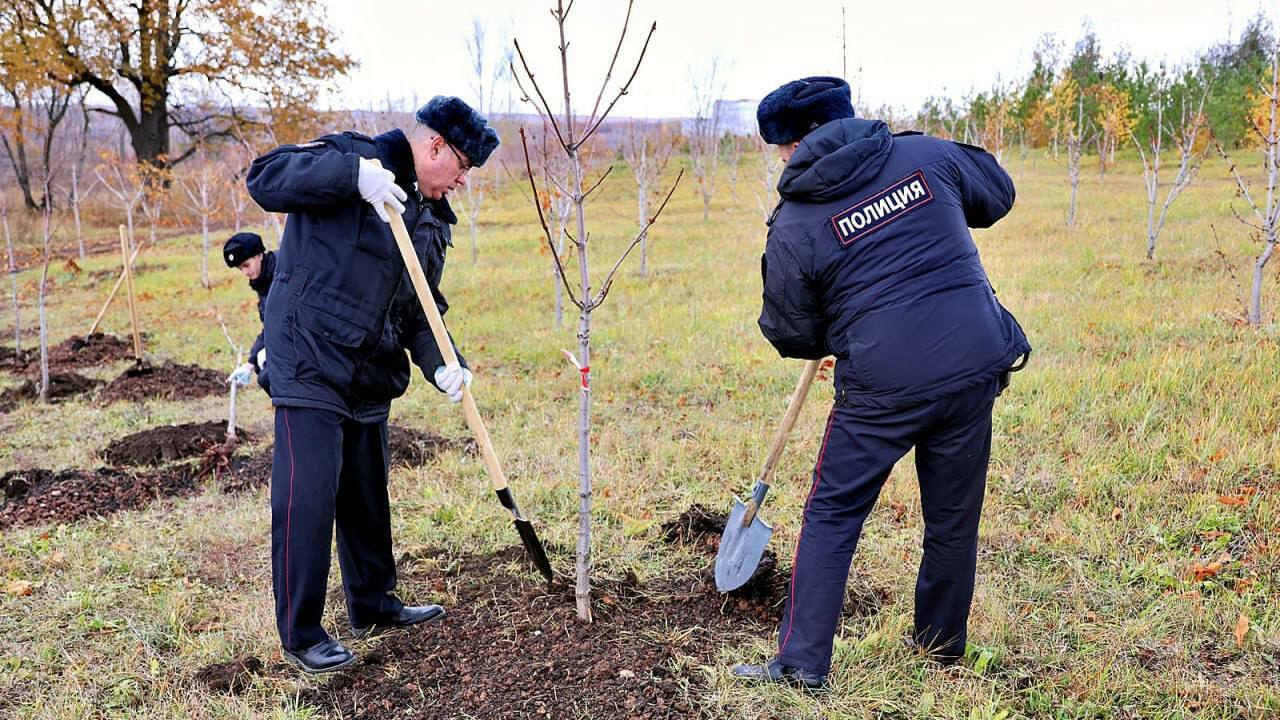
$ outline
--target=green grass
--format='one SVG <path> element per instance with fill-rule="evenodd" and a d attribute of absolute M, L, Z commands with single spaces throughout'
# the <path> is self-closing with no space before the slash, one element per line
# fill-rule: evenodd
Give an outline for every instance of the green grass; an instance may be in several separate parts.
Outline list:
<path fill-rule="evenodd" d="M 787 689 L 737 687 L 726 674 L 732 662 L 767 657 L 773 638 L 723 648 L 712 666 L 690 670 L 711 688 L 695 697 L 723 717 L 1078 718 L 1263 718 L 1280 713 L 1280 470 L 1280 381 L 1274 308 L 1280 293 L 1274 273 L 1266 280 L 1267 324 L 1258 330 L 1239 326 L 1239 289 L 1217 255 L 1213 227 L 1238 277 L 1246 280 L 1253 248 L 1231 216 L 1232 185 L 1213 162 L 1172 211 L 1154 263 L 1144 260 L 1145 197 L 1136 160 L 1127 159 L 1104 179 L 1084 173 L 1077 229 L 1066 231 L 1067 175 L 1061 163 L 1011 157 L 1019 204 L 1005 221 L 976 237 L 1001 300 L 1018 315 L 1037 352 L 996 406 L 995 437 L 970 632 L 976 647 L 961 668 L 939 670 L 904 652 L 922 528 L 913 467 L 904 461 L 886 485 L 855 557 L 855 581 L 886 590 L 890 600 L 878 614 L 846 621 L 837 640 L 832 693 L 818 700 Z M 271 612 L 265 492 L 229 498 L 212 489 L 199 496 L 75 525 L 10 530 L 0 536 L 0 578 L 32 581 L 30 597 L 0 596 L 0 713 L 20 717 L 305 717 L 295 700 L 306 679 L 270 675 L 240 697 L 210 694 L 189 679 L 196 668 L 246 651 L 270 659 L 277 647 Z M 756 330 L 763 227 L 745 179 L 734 209 L 724 180 L 708 223 L 691 182 L 682 187 L 651 234 L 649 279 L 631 261 L 593 325 L 595 549 L 601 573 L 633 568 L 644 578 L 661 574 L 676 556 L 657 541 L 656 526 L 696 501 L 724 508 L 755 474 L 801 364 L 778 359 Z M 518 496 L 547 543 L 571 548 L 576 526 L 576 373 L 559 351 L 576 345 L 571 316 L 562 331 L 552 328 L 550 258 L 542 253 L 533 211 L 510 185 L 482 215 L 480 263 L 472 266 L 463 225 L 445 276 L 452 331 L 476 372 L 475 392 Z M 258 329 L 252 298 L 240 277 L 215 264 L 216 288 L 201 290 L 193 241 L 187 236 L 146 252 L 137 285 L 148 354 L 230 370 L 233 360 L 210 309 L 218 308 L 245 345 Z M 422 467 L 392 474 L 393 520 L 398 552 L 433 546 L 493 550 L 515 540 L 477 459 L 451 451 Z M 158 423 L 219 418 L 223 399 L 188 403 L 29 405 L 0 418 L 0 467 L 89 465 L 108 440 Z M 789 556 L 830 396 L 830 381 L 815 388 L 779 470 L 767 515 L 778 527 L 773 547 Z M 632 186 L 615 172 L 588 208 L 594 266 L 606 269 L 634 232 Z M 54 267 L 50 319 L 55 341 L 87 328 L 110 283 Z M 462 415 L 419 377 L 393 410 L 393 421 L 458 436 L 467 434 Z M 268 400 L 256 390 L 243 402 L 242 426 L 270 437 Z M 1191 566 L 1225 559 L 1221 574 L 1196 583 Z M 86 272 L 118 266 L 118 257 L 101 256 L 82 263 Z M 117 304 L 105 328 L 123 335 L 128 318 Z M 1251 622 L 1241 648 L 1232 634 L 1241 613 Z M 34 298 L 35 272 L 22 274 L 23 298 Z M 429 588 L 402 587 L 406 599 L 429 600 Z M 1253 486 L 1244 506 L 1218 501 Z M 905 523 L 896 524 L 889 500 L 906 505 Z"/>

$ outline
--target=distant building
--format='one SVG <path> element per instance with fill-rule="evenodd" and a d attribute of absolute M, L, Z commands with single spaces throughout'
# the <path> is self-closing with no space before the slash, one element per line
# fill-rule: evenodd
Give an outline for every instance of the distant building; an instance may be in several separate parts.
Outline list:
<path fill-rule="evenodd" d="M 756 111 L 759 101 L 751 99 L 736 99 L 732 100 L 717 100 L 715 106 L 715 111 L 719 117 L 719 125 L 724 133 L 742 136 L 752 136 L 758 132 L 756 117 Z"/>

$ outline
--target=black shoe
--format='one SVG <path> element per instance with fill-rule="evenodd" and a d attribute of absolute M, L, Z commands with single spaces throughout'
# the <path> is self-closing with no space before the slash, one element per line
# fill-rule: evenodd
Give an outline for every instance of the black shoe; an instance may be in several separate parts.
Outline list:
<path fill-rule="evenodd" d="M 302 671 L 312 674 L 331 672 L 339 670 L 348 666 L 356 660 L 355 655 L 348 650 L 334 638 L 329 638 L 308 648 L 294 651 L 282 648 L 282 654 L 285 659 L 298 666 Z"/>
<path fill-rule="evenodd" d="M 739 665 L 734 667 L 731 672 L 733 677 L 745 681 L 759 683 L 786 683 L 794 685 L 813 691 L 826 689 L 827 679 L 825 674 L 821 675 L 798 667 L 783 665 L 779 659 L 775 658 L 766 665 Z"/>
<path fill-rule="evenodd" d="M 405 627 L 432 621 L 444 617 L 445 611 L 441 606 L 433 604 L 424 606 L 404 606 L 395 614 L 382 619 L 367 627 L 360 627 L 352 626 L 353 635 L 357 638 L 364 638 L 378 630 L 399 627 Z"/>

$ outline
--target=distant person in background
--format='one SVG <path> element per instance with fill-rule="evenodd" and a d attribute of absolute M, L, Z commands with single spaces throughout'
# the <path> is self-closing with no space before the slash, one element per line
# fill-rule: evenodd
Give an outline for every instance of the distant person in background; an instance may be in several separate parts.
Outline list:
<path fill-rule="evenodd" d="M 260 322 L 264 320 L 267 298 L 275 275 L 276 259 L 274 252 L 266 251 L 261 237 L 255 233 L 241 232 L 230 237 L 223 246 L 223 258 L 229 268 L 240 270 L 249 281 L 249 286 L 258 296 L 258 313 Z M 269 386 L 263 372 L 266 356 L 264 340 L 265 331 L 261 329 L 250 350 L 248 358 L 232 372 L 227 380 L 244 386 L 249 384 L 253 373 L 258 373 L 261 386 L 269 390 Z"/>
<path fill-rule="evenodd" d="M 777 147 L 785 164 L 778 186 L 781 201 L 771 217 L 762 267 L 764 290 L 760 329 L 782 356 L 807 359 L 836 355 L 835 396 L 804 510 L 789 589 L 780 624 L 778 655 L 766 664 L 737 666 L 732 673 L 743 679 L 820 688 L 826 684 L 852 558 L 862 527 L 895 463 L 914 447 L 925 525 L 922 555 L 915 592 L 914 645 L 946 663 L 963 657 L 974 588 L 978 531 L 991 443 L 993 402 L 1031 350 L 1016 320 L 997 301 L 968 228 L 988 228 L 1011 211 L 1015 196 L 1013 182 L 992 156 L 980 148 L 911 133 L 892 134 L 883 121 L 856 119 L 847 82 L 839 78 L 812 77 L 787 83 L 763 99 L 757 113 L 762 139 Z"/>

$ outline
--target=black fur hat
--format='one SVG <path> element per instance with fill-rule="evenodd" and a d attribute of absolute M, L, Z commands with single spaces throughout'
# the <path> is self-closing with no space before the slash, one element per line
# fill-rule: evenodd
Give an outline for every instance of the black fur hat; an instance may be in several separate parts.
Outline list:
<path fill-rule="evenodd" d="M 264 253 L 265 249 L 263 242 L 260 236 L 254 233 L 245 232 L 233 234 L 226 242 L 223 249 L 223 258 L 229 268 L 237 268 L 246 260 L 257 255 Z"/>
<path fill-rule="evenodd" d="M 488 125 L 487 119 L 460 99 L 452 96 L 435 96 L 417 111 L 416 120 L 438 132 L 447 141 L 467 156 L 472 165 L 476 167 L 484 165 L 490 155 L 500 142 L 496 131 Z"/>
<path fill-rule="evenodd" d="M 849 84 L 844 80 L 836 77 L 816 76 L 788 82 L 766 96 L 760 103 L 757 110 L 757 118 L 761 137 L 769 144 L 778 145 L 799 141 L 811 131 L 824 124 L 835 120 L 855 117 Z"/>

